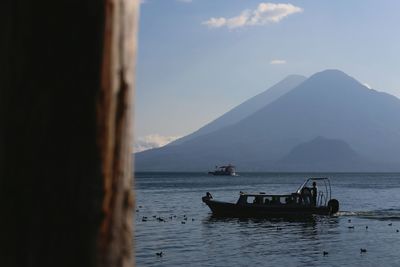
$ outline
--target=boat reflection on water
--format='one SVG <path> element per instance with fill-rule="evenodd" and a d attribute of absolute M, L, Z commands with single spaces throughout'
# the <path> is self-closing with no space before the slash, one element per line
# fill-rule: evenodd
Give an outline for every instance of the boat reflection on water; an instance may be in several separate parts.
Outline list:
<path fill-rule="evenodd" d="M 340 217 L 314 215 L 300 218 L 236 218 L 218 217 L 210 215 L 202 221 L 205 233 L 211 235 L 215 235 L 219 233 L 215 231 L 222 226 L 225 234 L 229 235 L 233 232 L 247 240 L 248 236 L 260 236 L 263 240 L 268 239 L 271 245 L 277 240 L 283 244 L 294 246 L 302 244 L 294 248 L 303 252 L 309 253 L 312 249 L 317 254 L 321 253 L 318 249 L 322 244 L 323 237 L 329 236 L 329 238 L 334 239 L 340 234 Z M 313 242 L 311 247 L 305 246 L 306 242 Z M 264 241 L 254 241 L 260 246 L 259 242 L 266 242 Z M 245 247 L 249 245 L 242 245 Z"/>
<path fill-rule="evenodd" d="M 212 229 L 220 229 L 220 227 L 234 231 L 240 232 L 241 230 L 247 233 L 256 233 L 268 237 L 274 237 L 279 236 L 280 239 L 287 240 L 285 239 L 300 240 L 297 242 L 312 241 L 317 241 L 324 237 L 328 237 L 332 240 L 340 239 L 337 237 L 343 235 L 343 230 L 351 232 L 355 224 L 357 229 L 362 229 L 361 234 L 368 234 L 368 225 L 370 225 L 369 230 L 375 225 L 375 230 L 379 226 L 382 230 L 382 225 L 386 226 L 391 226 L 400 221 L 400 209 L 381 209 L 383 210 L 363 211 L 342 211 L 330 216 L 319 215 L 284 217 L 232 217 L 218 216 L 211 214 L 203 219 L 202 223 L 204 227 L 208 231 Z M 394 232 L 398 233 L 396 228 Z"/>
<path fill-rule="evenodd" d="M 257 217 L 248 217 L 250 218 L 242 217 L 230 217 L 218 216 L 211 214 L 203 220 L 203 223 L 221 223 L 225 222 L 232 223 L 243 223 L 262 224 L 267 225 L 272 224 L 299 223 L 303 223 L 310 226 L 316 225 L 318 223 L 329 224 L 334 225 L 339 223 L 339 216 L 329 216 L 314 215 L 298 217 L 292 217 L 288 216 L 282 217 L 263 217 L 265 218 Z"/>

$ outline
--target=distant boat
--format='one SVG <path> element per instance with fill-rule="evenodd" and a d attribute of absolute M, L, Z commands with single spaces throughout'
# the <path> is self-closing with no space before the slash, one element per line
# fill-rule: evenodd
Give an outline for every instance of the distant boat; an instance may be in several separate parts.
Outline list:
<path fill-rule="evenodd" d="M 221 217 L 261 217 L 265 218 L 272 217 L 286 217 L 303 218 L 314 215 L 332 215 L 338 212 L 339 208 L 339 202 L 335 199 L 331 199 L 331 188 L 329 178 L 309 178 L 301 185 L 295 193 L 283 195 L 267 194 L 263 192 L 257 193 L 248 193 L 240 192 L 239 200 L 235 203 L 224 202 L 215 200 L 209 192 L 201 199 L 205 204 L 209 206 L 214 216 Z M 315 187 L 311 188 L 307 186 L 310 181 L 315 182 L 319 182 L 319 185 L 326 187 L 322 190 L 318 191 Z"/>
<path fill-rule="evenodd" d="M 210 174 L 217 176 L 238 176 L 235 171 L 235 166 L 228 164 L 229 165 L 221 166 L 216 166 L 214 171 L 211 171 L 207 173 Z"/>

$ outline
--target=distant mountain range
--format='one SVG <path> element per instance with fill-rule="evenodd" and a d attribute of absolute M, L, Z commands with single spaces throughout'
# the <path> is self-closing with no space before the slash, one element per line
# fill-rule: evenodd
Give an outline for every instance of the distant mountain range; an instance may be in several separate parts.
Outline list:
<path fill-rule="evenodd" d="M 288 77 L 264 92 L 248 100 L 197 131 L 164 147 L 136 153 L 136 171 L 206 171 L 216 165 L 231 163 L 236 165 L 239 171 L 400 171 L 400 100 L 394 96 L 369 89 L 353 78 L 338 70 L 327 70 L 315 74 L 308 78 L 296 75 Z"/>
<path fill-rule="evenodd" d="M 356 152 L 345 142 L 341 140 L 329 139 L 322 137 L 317 137 L 317 138 L 294 147 L 290 152 L 275 164 L 277 169 L 283 169 L 287 171 L 300 171 L 304 172 L 323 171 L 329 171 L 334 172 L 338 170 L 343 171 L 351 171 L 359 168 L 365 171 L 368 170 L 370 171 L 377 167 L 374 163 L 370 162 L 362 157 Z"/>

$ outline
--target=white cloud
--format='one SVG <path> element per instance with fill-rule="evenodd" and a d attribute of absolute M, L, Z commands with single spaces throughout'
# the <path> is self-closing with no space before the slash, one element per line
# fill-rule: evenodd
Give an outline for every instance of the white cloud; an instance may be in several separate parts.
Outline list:
<path fill-rule="evenodd" d="M 202 22 L 203 25 L 206 25 L 211 28 L 217 28 L 225 26 L 230 29 L 232 29 L 247 26 L 265 25 L 271 23 L 277 23 L 286 17 L 292 14 L 298 13 L 303 11 L 303 9 L 294 5 L 290 4 L 260 3 L 255 10 L 244 10 L 237 16 L 229 18 L 222 17 L 216 18 L 213 17 L 206 21 Z"/>
<path fill-rule="evenodd" d="M 134 152 L 139 152 L 150 149 L 155 148 L 161 147 L 181 137 L 182 136 L 162 136 L 158 134 L 151 134 L 143 137 L 139 137 L 135 142 L 134 148 Z"/>
<path fill-rule="evenodd" d="M 177 0 L 175 1 L 186 3 L 190 3 L 193 1 L 191 0 Z"/>
<path fill-rule="evenodd" d="M 363 85 L 369 89 L 373 89 L 372 88 L 368 83 L 363 83 Z"/>
<path fill-rule="evenodd" d="M 270 63 L 270 64 L 274 65 L 281 64 L 286 64 L 286 60 L 276 59 L 275 60 L 271 60 Z"/>
<path fill-rule="evenodd" d="M 222 18 L 212 18 L 207 21 L 206 21 L 201 24 L 209 25 L 207 26 L 212 27 L 216 28 L 221 27 L 225 25 L 226 25 L 227 21 L 226 19 L 221 17 Z"/>

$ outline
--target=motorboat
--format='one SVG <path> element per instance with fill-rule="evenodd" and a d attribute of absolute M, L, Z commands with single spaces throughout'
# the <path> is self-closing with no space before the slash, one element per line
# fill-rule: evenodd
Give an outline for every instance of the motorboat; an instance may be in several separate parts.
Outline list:
<path fill-rule="evenodd" d="M 221 166 L 216 166 L 214 171 L 211 171 L 207 173 L 213 175 L 218 176 L 237 176 L 235 169 L 235 166 L 228 164 L 229 165 Z"/>
<path fill-rule="evenodd" d="M 329 178 L 323 177 L 317 177 L 313 178 L 308 178 L 294 193 L 286 194 L 268 194 L 264 192 L 250 193 L 240 192 L 238 202 L 232 203 L 215 200 L 211 194 L 207 192 L 206 196 L 202 197 L 202 201 L 211 209 L 213 216 L 220 217 L 243 217 L 247 218 L 256 217 L 302 217 L 316 215 L 333 215 L 339 211 L 339 201 L 331 198 L 331 186 Z M 323 188 L 322 190 L 317 188 L 317 185 Z"/>

